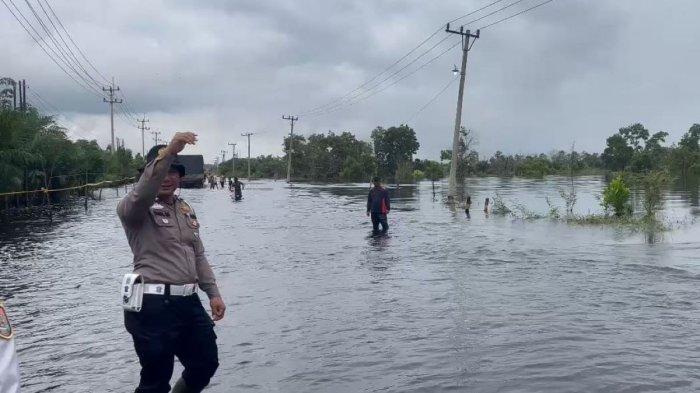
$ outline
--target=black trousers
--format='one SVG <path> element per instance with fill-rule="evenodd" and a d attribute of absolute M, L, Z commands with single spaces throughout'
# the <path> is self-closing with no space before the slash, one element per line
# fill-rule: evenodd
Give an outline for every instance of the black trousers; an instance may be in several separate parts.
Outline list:
<path fill-rule="evenodd" d="M 174 356 L 178 357 L 184 368 L 182 376 L 187 386 L 196 389 L 202 389 L 208 385 L 218 366 L 218 354 L 215 334 L 213 329 L 214 323 L 206 312 L 196 294 L 186 297 L 180 296 L 156 295 L 144 294 L 143 305 L 141 312 L 125 312 L 125 327 L 132 336 L 135 348 L 142 368 L 140 383 L 135 393 L 166 393 L 170 391 L 170 380 L 173 372 Z"/>
<path fill-rule="evenodd" d="M 384 233 L 388 231 L 388 227 L 387 216 L 386 214 L 371 212 L 371 219 L 373 227 L 373 232 L 377 233 L 378 232 L 380 223 L 382 228 L 381 232 Z"/>

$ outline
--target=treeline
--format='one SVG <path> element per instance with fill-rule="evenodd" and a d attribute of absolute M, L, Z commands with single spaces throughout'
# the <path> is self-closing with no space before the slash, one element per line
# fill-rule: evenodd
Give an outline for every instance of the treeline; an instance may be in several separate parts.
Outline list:
<path fill-rule="evenodd" d="M 523 154 L 507 155 L 499 151 L 487 159 L 480 159 L 478 152 L 470 148 L 471 142 L 471 132 L 463 129 L 460 140 L 459 169 L 460 176 L 483 176 L 487 175 L 502 176 L 541 177 L 547 175 L 591 174 L 595 173 L 616 172 L 646 173 L 652 171 L 664 171 L 684 177 L 700 175 L 700 150 L 698 143 L 700 136 L 700 125 L 694 123 L 676 145 L 664 146 L 669 133 L 663 132 L 650 133 L 642 124 L 637 123 L 626 127 L 620 128 L 618 132 L 607 139 L 603 154 L 562 150 L 548 154 L 521 155 Z M 440 159 L 449 162 L 451 158 L 451 150 L 442 150 Z"/>
<path fill-rule="evenodd" d="M 372 133 L 372 143 L 359 140 L 351 132 L 333 133 L 314 133 L 307 137 L 295 134 L 292 140 L 288 135 L 283 141 L 283 149 L 287 152 L 291 144 L 292 167 L 291 171 L 293 180 L 298 181 L 327 182 L 355 182 L 368 181 L 374 176 L 378 174 L 388 181 L 413 181 L 414 166 L 411 160 L 419 146 L 414 130 L 405 125 L 385 129 L 378 126 Z M 262 156 L 251 159 L 251 176 L 257 178 L 285 178 L 287 170 L 287 157 Z M 235 177 L 247 177 L 247 159 L 236 159 Z M 218 174 L 231 178 L 233 167 L 230 159 L 219 165 Z"/>
<path fill-rule="evenodd" d="M 700 125 L 695 124 L 685 133 L 676 145 L 664 146 L 668 134 L 664 132 L 651 133 L 639 123 L 623 128 L 607 139 L 607 146 L 602 154 L 596 153 L 558 150 L 549 154 L 516 154 L 508 155 L 498 151 L 489 158 L 481 158 L 477 150 L 473 149 L 474 137 L 470 130 L 461 128 L 458 158 L 458 177 L 477 176 L 503 176 L 540 177 L 548 175 L 575 175 L 625 171 L 635 173 L 642 173 L 661 170 L 681 176 L 700 176 Z M 448 175 L 452 157 L 451 150 L 442 150 L 439 161 L 412 159 L 419 147 L 415 131 L 407 125 L 386 128 L 378 127 L 371 132 L 371 142 L 359 141 L 351 132 L 335 133 L 316 133 L 306 137 L 296 134 L 292 141 L 292 176 L 293 180 L 327 182 L 365 181 L 378 174 L 387 182 L 408 183 L 426 178 L 436 180 Z M 251 176 L 257 178 L 285 178 L 287 169 L 287 157 L 261 156 L 251 160 Z M 236 176 L 245 177 L 247 173 L 246 160 L 237 159 Z M 231 176 L 231 160 L 220 166 L 219 173 L 227 176 Z M 289 137 L 284 137 L 283 147 L 286 152 L 290 143 Z"/>
<path fill-rule="evenodd" d="M 134 176 L 143 164 L 143 160 L 140 155 L 134 156 L 130 150 L 119 147 L 113 154 L 108 150 L 102 150 L 96 141 L 80 140 L 72 141 L 67 137 L 65 129 L 56 123 L 54 117 L 41 115 L 35 108 L 30 107 L 25 110 L 17 110 L 5 105 L 0 110 L 0 193 L 35 190 L 43 188 L 52 189 L 70 187 L 105 180 L 116 180 Z M 60 196 L 52 194 L 53 199 Z"/>

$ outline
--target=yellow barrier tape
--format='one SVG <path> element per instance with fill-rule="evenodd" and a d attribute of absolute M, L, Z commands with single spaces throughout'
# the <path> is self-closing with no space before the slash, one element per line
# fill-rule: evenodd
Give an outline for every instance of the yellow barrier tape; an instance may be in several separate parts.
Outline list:
<path fill-rule="evenodd" d="M 19 195 L 28 194 L 33 194 L 39 192 L 45 193 L 47 194 L 53 192 L 65 191 L 85 188 L 88 187 L 93 187 L 100 186 L 106 184 L 126 181 L 127 180 L 134 180 L 135 177 L 124 178 L 124 179 L 109 181 L 104 181 L 96 183 L 90 183 L 79 186 L 63 188 L 53 189 L 49 189 L 43 188 L 35 190 L 27 191 L 21 191 L 4 193 L 0 193 L 0 196 L 4 197 L 5 196 Z"/>

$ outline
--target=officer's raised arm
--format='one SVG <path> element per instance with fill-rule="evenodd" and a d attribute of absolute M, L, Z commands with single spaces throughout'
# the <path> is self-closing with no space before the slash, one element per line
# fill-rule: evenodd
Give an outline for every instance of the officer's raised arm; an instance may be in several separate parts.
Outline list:
<path fill-rule="evenodd" d="M 178 132 L 173 137 L 169 145 L 161 150 L 156 158 L 146 164 L 143 172 L 134 188 L 119 203 L 117 207 L 117 212 L 120 218 L 127 222 L 133 222 L 138 221 L 146 217 L 146 213 L 156 197 L 160 186 L 167 174 L 176 154 L 183 150 L 186 144 L 194 144 L 196 141 L 196 134 L 189 132 Z"/>

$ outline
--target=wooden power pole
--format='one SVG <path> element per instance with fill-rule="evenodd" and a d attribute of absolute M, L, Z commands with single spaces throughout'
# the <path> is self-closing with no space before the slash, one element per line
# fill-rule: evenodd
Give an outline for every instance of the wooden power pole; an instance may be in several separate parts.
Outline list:
<path fill-rule="evenodd" d="M 463 26 L 460 27 L 459 31 L 451 30 L 448 22 L 446 28 L 446 32 L 460 35 L 462 40 L 462 46 L 463 54 L 460 75 L 460 81 L 454 130 L 452 149 L 452 157 L 450 166 L 448 200 L 453 199 L 457 194 L 457 182 L 458 154 L 461 125 L 462 107 L 464 90 L 466 75 L 466 69 L 468 53 L 475 41 L 479 38 L 480 32 L 478 29 L 475 34 L 471 34 L 470 30 L 465 31 Z"/>
<path fill-rule="evenodd" d="M 293 138 L 294 122 L 298 120 L 298 116 L 288 115 L 282 115 L 282 119 L 290 121 L 290 134 L 289 143 L 287 147 L 288 162 L 287 175 L 287 183 L 291 183 L 291 160 L 293 149 L 292 150 L 293 142 Z"/>

